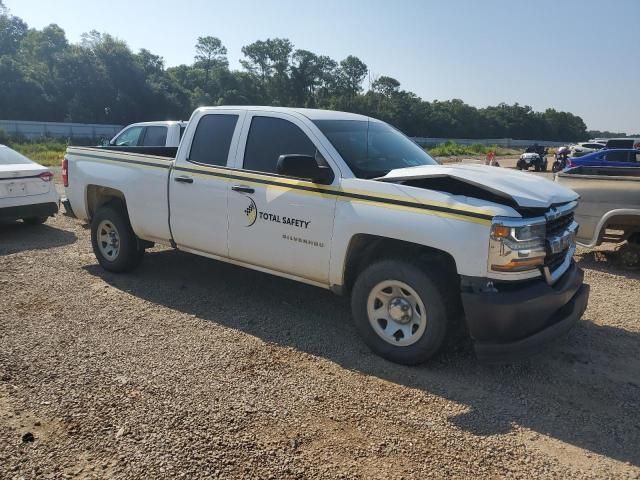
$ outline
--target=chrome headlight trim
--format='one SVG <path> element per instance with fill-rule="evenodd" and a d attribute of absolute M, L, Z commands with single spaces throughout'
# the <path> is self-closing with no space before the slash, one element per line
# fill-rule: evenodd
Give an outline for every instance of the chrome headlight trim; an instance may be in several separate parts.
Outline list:
<path fill-rule="evenodd" d="M 503 217 L 495 217 L 492 223 L 489 247 L 488 270 L 494 274 L 505 275 L 515 279 L 530 278 L 542 275 L 540 269 L 543 265 L 546 254 L 545 246 L 546 236 L 546 217 L 539 217 L 522 219 Z M 497 236 L 498 227 L 502 227 L 502 232 Z M 509 230 L 506 236 L 505 229 Z"/>

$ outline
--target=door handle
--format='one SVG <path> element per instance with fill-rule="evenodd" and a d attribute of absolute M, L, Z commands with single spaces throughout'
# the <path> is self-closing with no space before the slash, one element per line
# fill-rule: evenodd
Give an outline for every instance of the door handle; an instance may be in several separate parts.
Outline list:
<path fill-rule="evenodd" d="M 174 177 L 174 179 L 176 182 L 192 184 L 194 182 L 193 178 L 185 176 L 176 176 L 178 177 Z"/>
<path fill-rule="evenodd" d="M 235 185 L 230 188 L 234 191 L 251 194 L 255 193 L 255 189 L 251 187 L 239 185 Z"/>

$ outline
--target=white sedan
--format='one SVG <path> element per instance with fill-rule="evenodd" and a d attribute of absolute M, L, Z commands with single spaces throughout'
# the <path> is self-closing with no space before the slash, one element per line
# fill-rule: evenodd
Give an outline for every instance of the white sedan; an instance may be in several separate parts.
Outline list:
<path fill-rule="evenodd" d="M 48 217 L 55 215 L 59 208 L 59 198 L 54 185 L 52 172 L 45 167 L 34 162 L 17 152 L 3 145 L 0 145 L 0 220 L 9 221 L 21 219 L 25 222 L 31 224 L 37 224 L 44 223 Z"/>

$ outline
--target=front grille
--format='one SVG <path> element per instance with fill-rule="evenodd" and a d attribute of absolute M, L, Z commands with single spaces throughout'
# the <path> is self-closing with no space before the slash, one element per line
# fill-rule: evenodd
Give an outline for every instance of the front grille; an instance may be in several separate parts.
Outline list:
<path fill-rule="evenodd" d="M 574 212 L 569 212 L 569 213 L 552 220 L 547 221 L 546 228 L 546 234 L 547 238 L 563 235 L 565 232 L 574 221 Z M 547 241 L 546 250 L 546 255 L 544 264 L 549 270 L 552 273 L 562 265 L 566 258 L 569 248 L 568 248 L 556 253 L 552 253 Z"/>
<path fill-rule="evenodd" d="M 547 237 L 560 235 L 570 226 L 574 219 L 574 213 L 570 211 L 570 213 L 555 219 L 547 222 L 546 227 L 546 233 Z"/>
<path fill-rule="evenodd" d="M 568 248 L 560 252 L 555 254 L 551 254 L 547 248 L 547 254 L 545 258 L 545 262 L 544 265 L 549 268 L 550 273 L 554 271 L 561 266 L 565 259 L 568 251 Z"/>

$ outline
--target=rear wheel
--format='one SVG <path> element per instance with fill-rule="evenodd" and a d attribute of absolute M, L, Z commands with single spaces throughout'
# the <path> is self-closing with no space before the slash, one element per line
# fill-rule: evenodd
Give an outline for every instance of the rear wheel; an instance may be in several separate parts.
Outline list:
<path fill-rule="evenodd" d="M 359 275 L 354 286 L 351 299 L 354 322 L 365 343 L 376 353 L 386 359 L 398 363 L 410 365 L 424 362 L 434 356 L 442 345 L 447 331 L 448 318 L 446 304 L 446 297 L 439 289 L 433 273 L 429 271 L 429 265 L 420 268 L 402 260 L 383 260 L 368 267 Z"/>
<path fill-rule="evenodd" d="M 91 229 L 92 246 L 97 259 L 101 266 L 106 270 L 114 272 L 120 272 L 129 271 L 137 267 L 141 260 L 144 250 L 132 229 L 124 209 L 114 205 L 110 204 L 99 208 L 92 220 Z"/>
<path fill-rule="evenodd" d="M 640 245 L 628 242 L 618 249 L 618 254 L 620 262 L 623 267 L 630 269 L 635 269 L 640 268 Z"/>
<path fill-rule="evenodd" d="M 48 218 L 48 216 L 39 216 L 37 217 L 33 217 L 25 218 L 24 217 L 23 222 L 30 225 L 38 225 L 42 224 L 46 222 Z"/>

